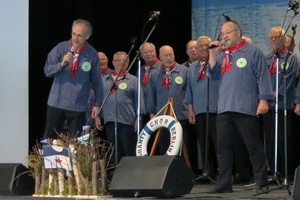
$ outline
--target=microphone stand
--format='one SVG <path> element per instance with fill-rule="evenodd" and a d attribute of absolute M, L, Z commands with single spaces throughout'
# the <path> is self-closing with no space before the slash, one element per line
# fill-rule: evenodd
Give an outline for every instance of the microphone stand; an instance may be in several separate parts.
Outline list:
<path fill-rule="evenodd" d="M 116 92 L 116 96 L 118 87 L 116 84 L 116 79 L 117 81 L 119 77 L 125 66 L 126 62 L 127 62 L 132 51 L 135 46 L 135 45 L 137 38 L 133 38 L 132 41 L 132 45 L 130 50 L 128 54 L 125 62 L 122 67 L 120 71 L 117 75 L 115 80 L 113 82 L 109 90 L 100 107 L 98 115 L 100 115 L 99 114 L 107 100 L 110 94 L 110 92 L 114 89 Z M 117 107 L 116 105 L 115 113 L 116 117 L 115 118 L 115 166 L 117 166 L 118 162 L 117 157 L 118 159 L 118 147 L 117 142 L 118 144 L 117 137 Z M 141 97 L 140 90 L 140 78 L 139 76 L 138 83 L 138 105 L 137 112 L 138 124 L 138 128 L 137 135 L 139 135 L 140 125 L 140 95 Z M 140 55 L 140 51 L 143 45 L 141 45 L 141 46 L 137 52 L 136 55 L 130 65 L 127 70 L 127 72 L 122 79 L 123 80 L 124 80 L 129 71 L 132 67 L 135 61 L 139 56 Z M 145 40 L 146 41 L 142 44 L 146 43 L 149 38 L 156 27 L 158 23 L 156 21 L 155 23 L 149 34 Z M 140 61 L 139 63 L 139 74 L 140 72 Z M 116 97 L 116 104 L 117 102 L 117 95 Z"/>
<path fill-rule="evenodd" d="M 131 48 L 130 49 L 127 55 L 126 61 L 124 63 L 120 71 L 117 75 L 115 79 L 111 85 L 110 88 L 101 105 L 99 111 L 97 115 L 99 115 L 99 114 L 107 100 L 110 95 L 111 91 L 114 89 L 116 93 L 114 94 L 116 95 L 115 99 L 116 103 L 115 112 L 115 123 L 114 121 L 115 127 L 115 132 L 114 130 L 115 136 L 115 166 L 117 166 L 118 162 L 118 140 L 117 135 L 118 137 L 117 128 L 117 92 L 118 86 L 116 85 L 116 81 L 117 81 L 120 75 L 124 68 L 126 63 L 129 59 L 129 57 L 133 49 L 134 49 L 137 38 L 133 38 L 131 42 L 132 42 Z"/>
<path fill-rule="evenodd" d="M 215 182 L 209 175 L 208 177 L 208 160 L 209 142 L 209 124 L 210 126 L 209 119 L 209 99 L 210 91 L 209 89 L 210 85 L 210 81 L 209 74 L 207 71 L 207 96 L 206 113 L 206 117 L 205 142 L 205 162 L 202 176 L 199 177 L 195 179 L 196 181 L 200 179 L 204 179 L 206 178 L 210 180 L 212 182 L 216 184 L 216 180 Z M 215 34 L 214 38 L 216 38 L 217 30 L 220 20 L 220 19 L 222 15 L 227 19 L 225 20 L 230 21 L 225 16 L 224 14 L 223 14 L 219 16 L 215 32 Z M 206 62 L 201 72 L 199 73 L 201 74 L 206 70 L 208 62 Z M 220 41 L 221 39 L 221 33 L 219 33 L 217 40 Z M 198 83 L 199 79 L 199 77 L 197 80 Z"/>
<path fill-rule="evenodd" d="M 148 35 L 140 47 L 138 51 L 137 51 L 135 56 L 133 60 L 128 68 L 127 72 L 123 78 L 123 80 L 126 76 L 128 72 L 132 67 L 137 58 L 138 60 L 138 97 L 137 114 L 137 122 L 138 120 L 137 129 L 137 137 L 138 139 L 140 129 L 141 119 L 140 115 L 141 116 L 140 112 L 141 108 L 141 66 L 140 53 L 143 46 L 148 40 L 154 30 L 158 24 L 158 18 L 151 19 L 155 22 L 152 28 L 148 34 Z M 150 20 L 150 19 L 145 23 L 147 23 L 152 20 Z"/>
<path fill-rule="evenodd" d="M 286 97 L 286 77 L 287 79 L 286 70 L 286 62 L 288 57 L 287 55 L 285 62 L 284 67 L 282 71 L 283 75 L 284 97 L 284 151 L 285 159 L 284 157 L 285 171 L 285 177 L 282 185 L 280 185 L 280 183 L 278 187 L 263 191 L 252 196 L 255 196 L 279 189 L 283 188 L 287 189 L 289 195 L 291 195 L 291 193 L 289 189 L 288 177 L 287 168 L 288 164 L 287 163 L 287 118 Z M 295 8 L 294 10 L 294 14 L 288 25 L 287 29 L 281 39 L 277 46 L 276 51 L 277 60 L 276 61 L 276 94 L 275 115 L 275 164 L 275 168 L 274 177 L 278 184 L 277 161 L 278 143 L 278 102 L 279 76 L 279 52 L 280 44 L 282 44 L 284 38 L 291 24 L 291 23 L 295 17 L 300 12 L 297 12 Z M 294 31 L 293 36 L 294 38 L 295 33 Z M 289 11 L 288 9 L 287 12 Z"/>
<path fill-rule="evenodd" d="M 212 182 L 216 184 L 216 180 L 215 182 L 209 175 L 208 177 L 208 160 L 209 142 L 209 103 L 209 99 L 210 91 L 209 89 L 210 85 L 210 81 L 209 74 L 207 71 L 207 96 L 206 113 L 206 117 L 205 142 L 205 163 L 203 167 L 203 175 L 195 179 L 196 181 L 200 179 L 204 179 L 206 178 L 210 180 Z M 215 30 L 215 34 L 214 38 L 216 38 L 217 30 L 221 17 L 223 15 L 226 19 L 228 21 L 224 14 L 221 15 L 219 16 L 216 28 Z M 208 62 L 206 62 L 201 72 L 199 73 L 201 74 L 206 70 Z M 221 39 L 221 32 L 220 32 L 217 39 L 219 42 Z M 199 77 L 197 80 L 198 83 L 199 79 Z"/>
<path fill-rule="evenodd" d="M 140 80 L 141 72 L 141 60 L 139 55 L 138 57 L 138 85 L 138 100 L 137 105 L 138 103 L 137 108 L 137 117 L 138 121 L 137 126 L 137 140 L 138 142 L 139 133 L 141 129 L 140 127 L 141 123 L 141 84 Z"/>
<path fill-rule="evenodd" d="M 209 142 L 209 106 L 209 96 L 210 92 L 209 88 L 210 86 L 210 82 L 209 73 L 207 73 L 207 96 L 206 113 L 206 119 L 205 136 L 205 162 L 203 170 L 203 172 L 202 176 L 199 177 L 194 180 L 204 179 L 208 179 L 212 182 L 216 184 L 216 181 L 211 178 L 208 174 L 208 160 Z M 201 74 L 206 70 L 208 62 L 206 62 L 201 72 L 199 73 Z M 199 79 L 199 77 L 197 80 L 198 83 Z"/>

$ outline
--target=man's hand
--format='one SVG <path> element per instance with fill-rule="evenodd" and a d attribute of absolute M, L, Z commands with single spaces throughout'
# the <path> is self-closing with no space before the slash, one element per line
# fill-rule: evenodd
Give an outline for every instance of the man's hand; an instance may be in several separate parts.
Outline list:
<path fill-rule="evenodd" d="M 259 114 L 263 114 L 267 113 L 269 109 L 268 102 L 265 100 L 261 100 L 260 99 L 259 104 L 257 108 L 256 114 L 258 115 Z"/>
<path fill-rule="evenodd" d="M 92 116 L 92 118 L 96 118 L 99 114 L 100 112 L 100 107 L 98 106 L 94 106 L 92 110 L 91 118 Z"/>
<path fill-rule="evenodd" d="M 195 124 L 196 123 L 195 114 L 193 110 L 193 108 L 192 104 L 188 104 L 188 119 L 190 124 Z"/>
<path fill-rule="evenodd" d="M 99 116 L 98 115 L 95 119 L 95 125 L 98 130 L 102 131 L 103 130 L 103 126 L 101 124 L 101 120 Z"/>
<path fill-rule="evenodd" d="M 61 67 L 65 67 L 67 64 L 68 63 L 70 62 L 73 55 L 72 52 L 67 52 L 67 54 L 65 54 L 61 63 Z"/>
<path fill-rule="evenodd" d="M 294 111 L 295 114 L 300 115 L 300 104 L 296 104 Z"/>

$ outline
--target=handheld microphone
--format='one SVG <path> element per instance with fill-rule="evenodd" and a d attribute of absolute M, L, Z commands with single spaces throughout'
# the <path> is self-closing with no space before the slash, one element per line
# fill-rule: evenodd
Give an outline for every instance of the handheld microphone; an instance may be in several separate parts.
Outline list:
<path fill-rule="evenodd" d="M 77 46 L 72 46 L 70 50 L 71 53 L 73 54 L 77 48 Z"/>
<path fill-rule="evenodd" d="M 232 21 L 230 17 L 227 16 L 222 13 L 223 17 L 227 20 L 225 21 Z"/>
<path fill-rule="evenodd" d="M 77 48 L 77 46 L 72 46 L 69 52 L 73 54 Z M 64 67 L 65 67 L 70 63 L 66 61 L 63 66 Z"/>
<path fill-rule="evenodd" d="M 217 47 L 221 45 L 210 45 L 212 46 L 209 46 L 209 49 L 212 49 Z M 222 46 L 223 45 L 225 45 L 225 40 L 222 40 L 220 41 Z"/>
<path fill-rule="evenodd" d="M 150 12 L 150 17 L 148 21 L 155 20 L 153 19 L 158 19 L 159 15 L 160 15 L 160 11 L 154 11 Z"/>

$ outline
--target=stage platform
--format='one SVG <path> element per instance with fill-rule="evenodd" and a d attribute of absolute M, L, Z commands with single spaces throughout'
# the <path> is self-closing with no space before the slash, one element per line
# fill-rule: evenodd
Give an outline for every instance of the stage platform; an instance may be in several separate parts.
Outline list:
<path fill-rule="evenodd" d="M 233 193 L 219 194 L 212 194 L 206 193 L 215 186 L 213 184 L 195 184 L 193 188 L 190 193 L 179 197 L 171 198 L 172 199 L 176 199 L 209 200 L 253 200 L 257 199 L 264 200 L 270 199 L 275 200 L 294 200 L 292 199 L 299 200 L 292 197 L 288 192 L 287 188 L 278 189 L 271 191 L 267 194 L 263 194 L 256 196 L 252 196 L 255 194 L 254 187 L 246 187 L 242 184 L 234 185 L 233 189 Z M 74 197 L 70 198 L 66 197 L 45 197 L 23 196 L 0 196 L 0 200 L 8 199 L 17 200 L 33 200 L 31 199 L 38 200 L 51 200 L 55 199 L 68 200 L 86 200 L 90 199 L 105 200 L 118 200 L 122 199 L 125 200 L 138 199 L 142 200 L 153 199 L 160 199 L 156 197 L 146 197 L 130 198 L 114 197 L 107 195 L 109 196 L 89 197 Z M 278 185 L 270 185 L 270 189 L 278 188 Z M 292 192 L 292 187 L 290 187 L 290 192 Z"/>

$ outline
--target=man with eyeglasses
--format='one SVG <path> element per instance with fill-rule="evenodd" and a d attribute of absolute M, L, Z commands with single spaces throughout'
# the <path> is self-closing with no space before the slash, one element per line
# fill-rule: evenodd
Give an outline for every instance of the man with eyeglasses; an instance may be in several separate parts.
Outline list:
<path fill-rule="evenodd" d="M 140 79 L 141 83 L 141 87 L 143 91 L 145 103 L 146 106 L 147 102 L 147 97 L 149 85 L 149 80 L 156 68 L 160 67 L 162 64 L 162 63 L 157 57 L 155 46 L 153 43 L 146 42 L 142 47 L 141 50 L 141 56 L 144 61 L 144 65 L 141 66 L 141 75 Z M 149 113 L 148 113 L 143 116 L 143 125 L 145 125 L 150 119 Z"/>
<path fill-rule="evenodd" d="M 273 52 L 267 55 L 267 64 L 272 83 L 272 87 L 275 98 L 276 96 L 276 86 L 277 68 L 278 70 L 278 114 L 277 112 L 278 118 L 278 136 L 277 140 L 278 144 L 277 155 L 278 155 L 276 164 L 278 168 L 277 174 L 279 179 L 285 175 L 285 164 L 284 159 L 287 159 L 288 166 L 287 170 L 288 174 L 288 180 L 293 180 L 294 170 L 296 167 L 293 163 L 294 158 L 293 155 L 293 116 L 296 82 L 299 63 L 297 55 L 287 49 L 285 45 L 286 36 L 284 38 L 285 30 L 280 27 L 272 27 L 269 33 L 269 40 Z M 262 116 L 263 120 L 263 127 L 265 131 L 265 141 L 267 157 L 271 173 L 274 173 L 275 167 L 275 116 L 275 106 L 272 106 L 270 110 L 266 114 Z M 286 158 L 284 148 L 285 137 L 284 125 L 287 129 L 287 152 L 289 156 Z M 285 114 L 286 116 L 286 125 L 285 122 Z M 278 60 L 278 67 L 277 64 L 277 58 Z M 286 97 L 286 103 L 284 100 Z"/>
<path fill-rule="evenodd" d="M 209 62 L 211 78 L 220 80 L 218 105 L 217 126 L 217 154 L 219 171 L 217 184 L 215 188 L 208 192 L 213 193 L 231 193 L 233 184 L 232 178 L 234 151 L 235 138 L 240 135 L 244 141 L 249 153 L 256 184 L 258 185 L 257 192 L 267 191 L 268 187 L 268 181 L 267 162 L 262 140 L 260 139 L 258 114 L 265 114 L 268 110 L 268 101 L 274 101 L 272 90 L 271 82 L 266 65 L 266 60 L 263 52 L 253 45 L 247 43 L 242 37 L 242 30 L 239 24 L 234 21 L 227 21 L 222 26 L 221 31 L 221 35 L 226 47 L 225 52 L 219 53 L 222 49 L 221 42 L 215 41 L 210 44 L 219 47 L 210 49 L 210 53 Z"/>
<path fill-rule="evenodd" d="M 125 52 L 119 51 L 114 54 L 113 59 L 113 65 L 114 69 L 111 73 L 104 75 L 102 79 L 103 83 L 103 90 L 105 96 L 109 95 L 103 107 L 103 114 L 105 131 L 107 140 L 113 144 L 116 150 L 112 156 L 111 163 L 115 165 L 119 163 L 120 159 L 124 156 L 135 156 L 135 152 L 137 139 L 137 133 L 136 135 L 138 119 L 137 118 L 137 109 L 138 89 L 137 91 L 138 81 L 137 77 L 127 72 L 129 61 Z M 144 101 L 142 95 L 141 100 L 141 114 L 145 113 Z M 99 118 L 100 117 L 96 117 L 96 126 L 99 130 Z M 115 122 L 117 122 L 117 132 L 115 132 Z M 117 154 L 117 160 L 115 160 L 115 154 Z M 111 87 L 114 82 L 114 88 Z"/>
<path fill-rule="evenodd" d="M 174 108 L 177 118 L 181 124 L 183 128 L 183 133 L 184 137 L 187 137 L 189 133 L 187 133 L 188 127 L 188 118 L 187 105 L 183 101 L 185 97 L 186 89 L 187 74 L 188 70 L 185 66 L 179 64 L 175 61 L 175 57 L 174 52 L 172 47 L 168 45 L 165 45 L 160 48 L 159 53 L 159 57 L 162 62 L 162 65 L 156 69 L 154 75 L 153 73 L 150 79 L 150 86 L 148 91 L 146 109 L 147 113 L 150 113 L 150 118 L 152 118 L 168 103 L 168 99 L 172 97 L 174 100 Z M 165 129 L 161 131 L 160 139 L 158 145 L 158 152 L 161 156 L 165 153 L 170 143 L 170 135 L 169 130 Z M 163 115 L 163 112 L 158 114 Z"/>
<path fill-rule="evenodd" d="M 186 97 L 184 102 L 188 105 L 188 118 L 190 124 L 195 124 L 195 130 L 197 135 L 196 140 L 197 142 L 197 138 L 200 145 L 201 151 L 202 169 L 207 169 L 211 178 L 215 179 L 217 174 L 216 147 L 217 132 L 216 131 L 216 124 L 217 106 L 218 98 L 219 80 L 208 80 L 208 73 L 209 45 L 211 41 L 210 37 L 204 36 L 200 36 L 196 42 L 196 46 L 199 58 L 196 62 L 192 63 L 189 69 L 188 76 Z M 209 169 L 205 168 L 206 142 L 206 128 L 208 129 L 209 145 L 209 149 L 208 159 Z M 207 106 L 209 106 L 209 117 L 207 120 Z M 206 122 L 209 122 L 209 126 L 207 128 L 206 126 Z"/>
<path fill-rule="evenodd" d="M 73 21 L 71 39 L 60 43 L 55 47 L 51 51 L 48 55 L 44 70 L 45 75 L 48 77 L 54 78 L 51 90 L 49 95 L 48 102 L 47 114 L 45 132 L 44 138 L 56 138 L 58 133 L 62 133 L 65 120 L 70 135 L 74 136 L 82 131 L 82 126 L 86 123 L 85 115 L 87 108 L 87 103 L 91 85 L 95 91 L 95 99 L 91 115 L 92 118 L 95 118 L 99 111 L 103 96 L 103 91 L 98 57 L 97 52 L 87 41 L 90 37 L 92 33 L 92 27 L 89 21 L 81 19 Z"/>
<path fill-rule="evenodd" d="M 196 47 L 196 40 L 190 40 L 186 45 L 186 52 L 188 56 L 188 60 L 185 62 L 181 64 L 185 66 L 188 68 L 189 68 L 192 63 L 198 60 L 199 60 L 199 56 L 198 51 Z"/>

